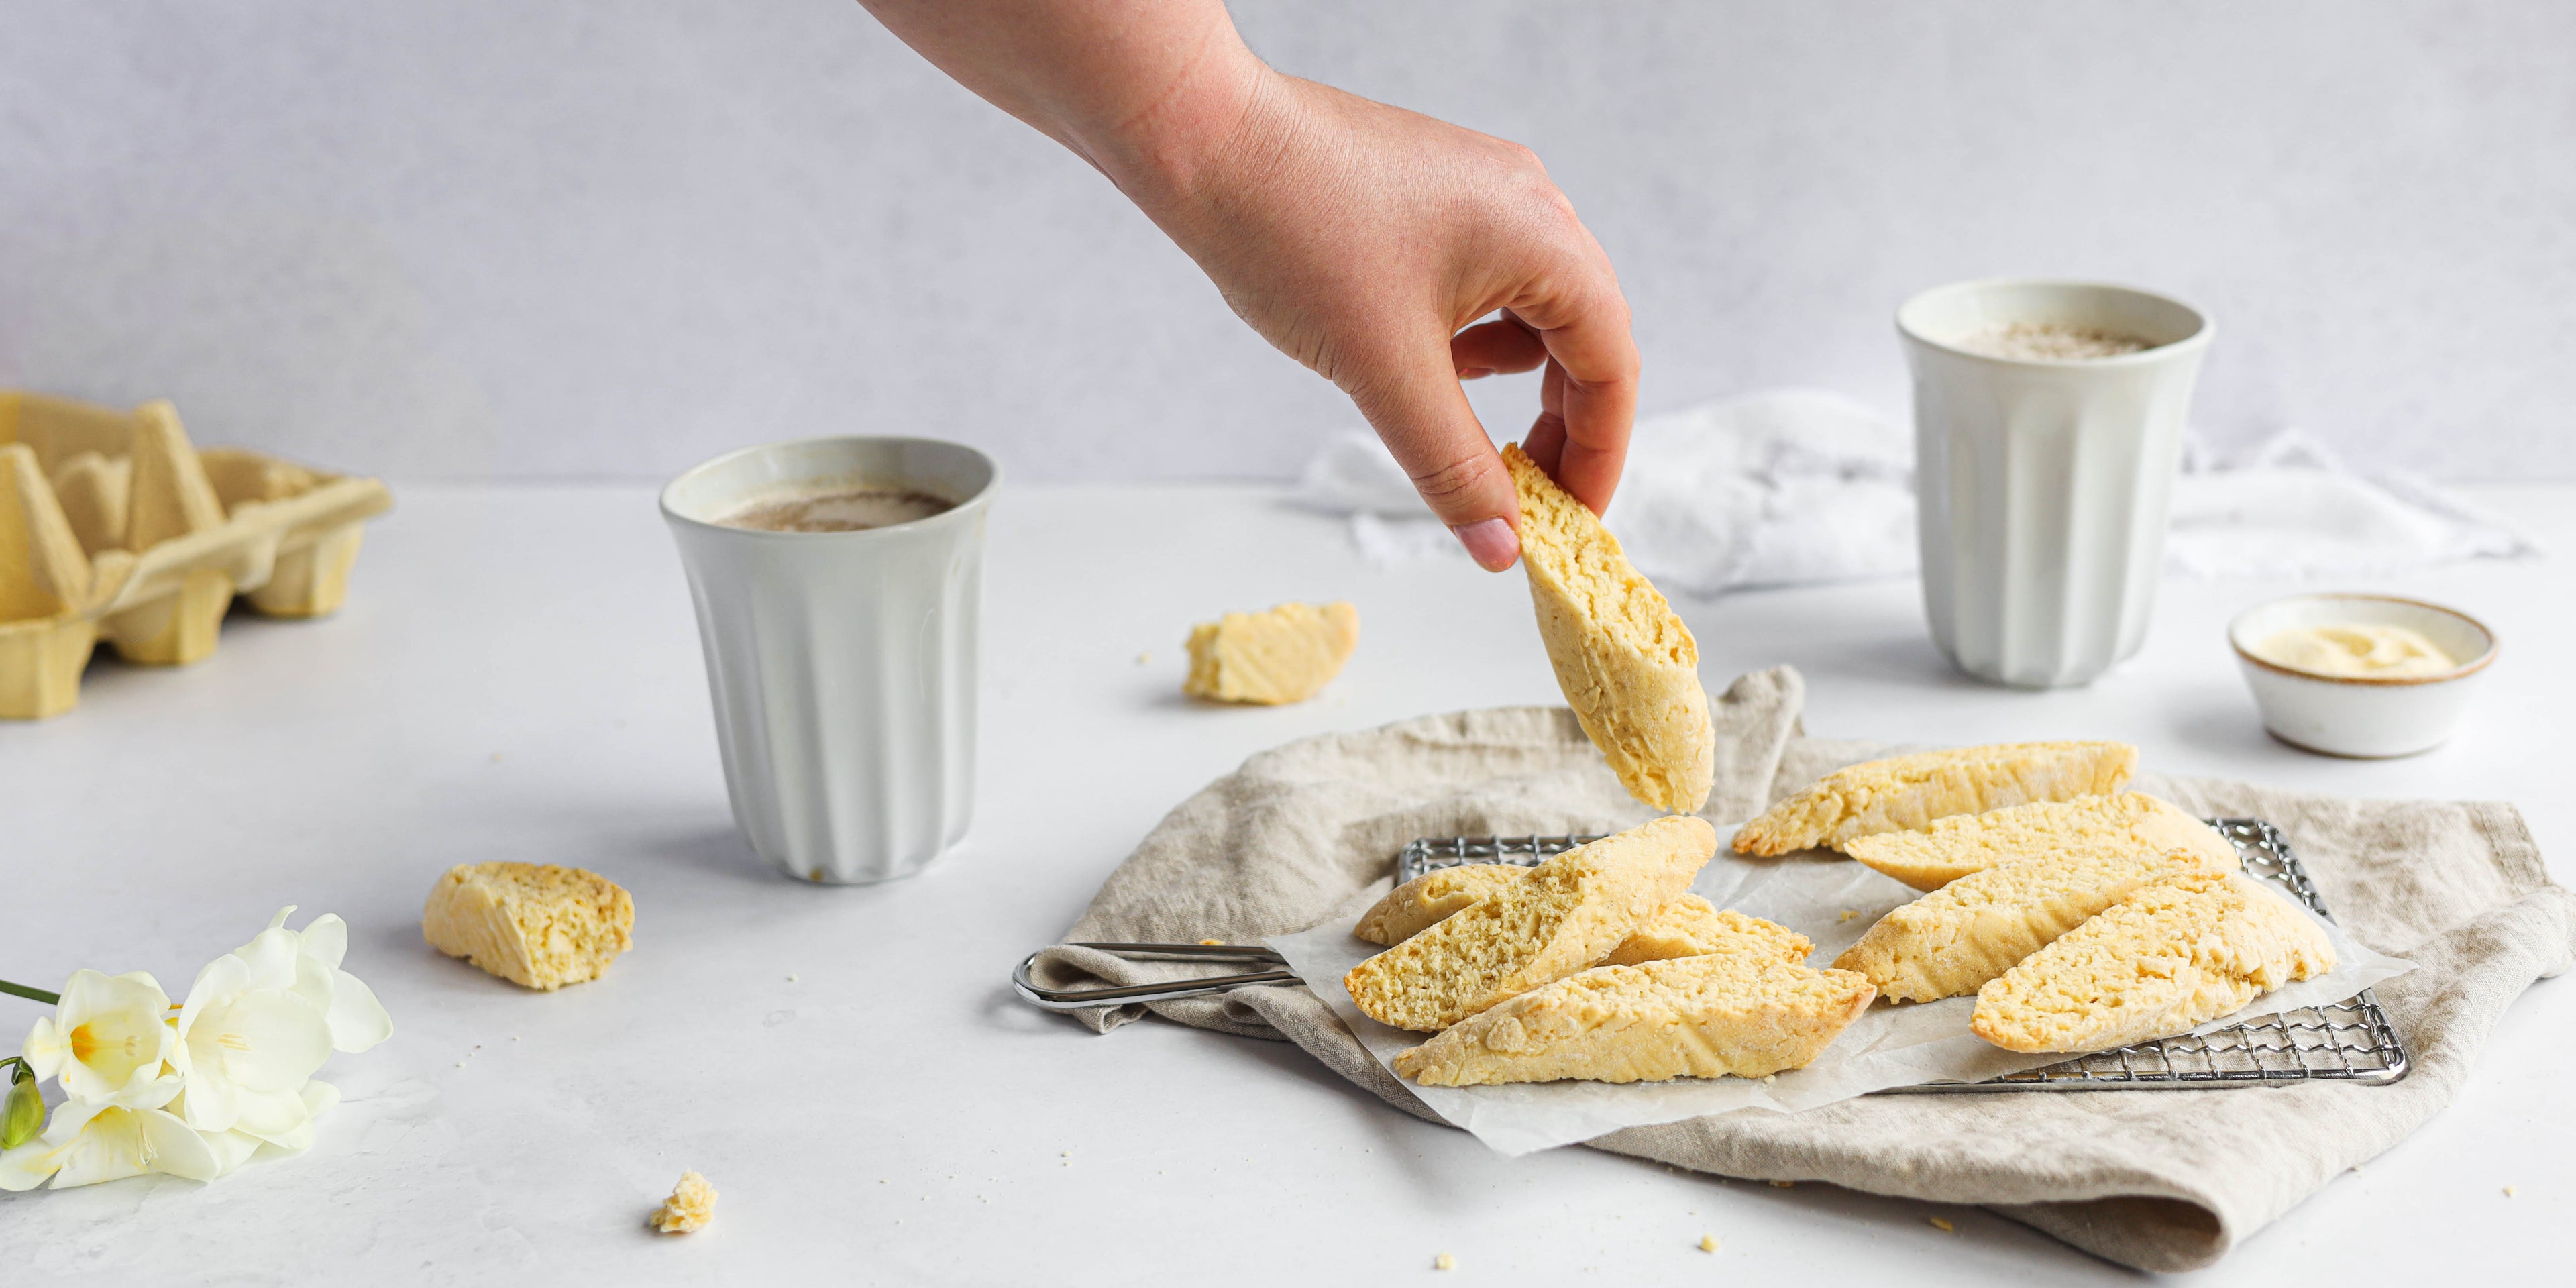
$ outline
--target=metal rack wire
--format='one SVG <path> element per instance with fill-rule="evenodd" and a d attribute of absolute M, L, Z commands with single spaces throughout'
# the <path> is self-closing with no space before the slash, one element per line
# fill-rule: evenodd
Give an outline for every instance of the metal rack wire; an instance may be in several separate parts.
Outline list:
<path fill-rule="evenodd" d="M 1875 1094 L 1907 1094 L 2176 1089 L 2185 1090 L 2323 1080 L 2386 1084 L 2405 1078 L 2410 1068 L 2405 1048 L 2370 989 L 2343 1002 L 2282 1012 L 2200 1034 L 2188 1034 L 2082 1056 L 2058 1064 L 1977 1083 L 1940 1082 L 1893 1089 Z M 1410 843 L 1397 857 L 1398 884 L 1441 868 L 1474 863 L 1533 864 L 1599 837 L 1563 834 L 1555 836 L 1423 838 Z M 2236 847 L 2248 876 L 2274 882 L 2321 916 L 2331 916 L 2286 839 L 2272 824 L 2256 818 L 2207 820 Z"/>

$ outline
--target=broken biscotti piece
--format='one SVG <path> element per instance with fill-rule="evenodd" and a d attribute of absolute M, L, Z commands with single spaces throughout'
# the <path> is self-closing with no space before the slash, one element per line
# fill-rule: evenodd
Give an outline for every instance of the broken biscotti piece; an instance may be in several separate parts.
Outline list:
<path fill-rule="evenodd" d="M 1704 805 L 1714 780 L 1714 737 L 1706 696 L 1698 678 L 1696 641 L 1662 595 L 1626 560 L 1619 543 L 1588 508 L 1562 489 L 1516 445 L 1501 451 L 1519 493 L 1521 553 L 1543 642 L 1567 703 L 1625 788 L 1642 803 L 1677 814 L 1695 811 Z"/>
<path fill-rule="evenodd" d="M 1922 828 L 1943 817 L 1984 812 L 2034 801 L 2063 800 L 2118 791 L 2135 772 L 2136 748 L 2118 742 L 2046 742 L 1981 746 L 1894 757 L 1850 766 L 1777 803 L 1741 829 L 1732 843 L 1737 852 L 1768 856 L 1817 847 L 1837 848 L 1861 836 Z"/>
<path fill-rule="evenodd" d="M 2233 1013 L 2268 991 L 2333 971 L 2336 954 L 2317 924 L 2243 875 L 2197 873 L 2142 888 L 2032 955 L 1979 990 L 1970 1028 L 1983 1039 L 2010 1050 L 2038 1053 L 2104 1050 L 2186 1032 L 2201 1023 Z"/>
<path fill-rule="evenodd" d="M 1973 992 L 2041 948 L 2144 886 L 2205 870 L 2199 855 L 2180 850 L 2162 854 L 2136 853 L 2048 856 L 2026 859 L 1972 873 L 1887 913 L 1835 961 L 1836 968 L 1863 973 L 1884 996 L 1901 1001 L 1929 1001 Z"/>
<path fill-rule="evenodd" d="M 647 1220 L 652 1228 L 664 1233 L 690 1233 L 702 1228 L 711 1220 L 718 1193 L 708 1180 L 695 1170 L 687 1170 L 677 1182 L 671 1194 Z"/>
<path fill-rule="evenodd" d="M 1355 650 L 1359 628 L 1357 609 L 1346 601 L 1317 606 L 1292 601 L 1259 613 L 1227 613 L 1217 621 L 1196 625 L 1187 643 L 1191 661 L 1183 692 L 1216 701 L 1269 705 L 1296 703 L 1312 696 L 1334 678 Z"/>
<path fill-rule="evenodd" d="M 1666 905 L 1613 951 L 1604 964 L 1628 965 L 1746 948 L 1794 964 L 1803 964 L 1814 948 L 1807 938 L 1779 925 L 1730 910 L 1719 910 L 1701 895 L 1685 893 Z"/>
<path fill-rule="evenodd" d="M 1852 858 L 1918 890 L 1935 890 L 1972 872 L 2023 859 L 2187 850 L 2199 855 L 2210 871 L 2240 871 L 2242 863 L 2233 845 L 2209 825 L 2155 796 L 2131 792 L 2038 802 L 1936 820 L 1923 830 L 1885 833 L 1853 839 L 1842 848 Z"/>
<path fill-rule="evenodd" d="M 492 862 L 452 867 L 433 888 L 424 911 L 423 934 L 429 943 L 448 955 L 462 957 L 491 974 L 532 989 L 549 990 L 597 978 L 632 943 L 633 903 L 628 892 L 605 878 L 580 869 L 512 862 Z"/>
<path fill-rule="evenodd" d="M 1715 832 L 1704 820 L 1689 816 L 1668 816 L 1550 858 L 1532 870 L 1528 878 L 1466 908 L 1354 967 L 1342 981 L 1360 1011 L 1396 1028 L 1435 1032 L 1512 997 L 1598 964 L 1654 913 L 1680 895 L 1715 851 Z"/>
<path fill-rule="evenodd" d="M 1820 971 L 1785 962 L 1750 941 L 1732 950 L 1627 966 L 1597 967 L 1504 1002 L 1395 1057 L 1394 1071 L 1425 1085 L 1461 1086 L 1576 1079 L 1618 1083 L 1729 1075 L 1759 1077 L 1810 1063 L 1872 1001 L 1873 989 L 1861 976 L 1840 970 Z"/>

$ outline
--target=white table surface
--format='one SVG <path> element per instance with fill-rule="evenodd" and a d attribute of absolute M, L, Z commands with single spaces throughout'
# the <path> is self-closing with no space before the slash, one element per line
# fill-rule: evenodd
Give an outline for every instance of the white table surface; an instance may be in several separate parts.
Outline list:
<path fill-rule="evenodd" d="M 1292 738 L 1457 708 L 1557 700 L 1518 576 L 1482 577 L 1460 561 L 1369 569 L 1331 521 L 1251 487 L 1010 488 L 993 512 L 979 820 L 968 843 L 918 878 L 875 888 L 818 888 L 765 871 L 731 830 L 685 588 L 647 487 L 416 488 L 371 529 L 344 612 L 313 624 L 232 618 L 213 658 L 185 671 L 95 663 L 75 713 L 0 730 L 0 977 L 51 986 L 75 967 L 153 970 L 172 991 L 290 902 L 352 922 L 350 963 L 393 1014 L 396 1037 L 324 1070 L 349 1092 L 306 1157 L 255 1164 L 208 1187 L 164 1178 L 0 1197 L 0 1264 L 103 1282 L 442 1282 L 540 1274 L 580 1282 L 1152 1283 L 1405 1282 L 1451 1252 L 1457 1282 L 1820 1282 L 1893 1271 L 1911 1285 L 2121 1281 L 2136 1277 L 1983 1211 L 1697 1176 L 1573 1147 L 1510 1162 L 1351 1088 L 1294 1047 L 1145 1022 L 1099 1038 L 1013 999 L 1007 968 L 1069 925 L 1099 881 L 1170 806 L 1250 753 Z M 2576 581 L 2565 562 L 2463 566 L 2382 585 L 2460 605 L 2498 628 L 2506 650 L 2460 737 L 2418 759 L 2362 764 L 2303 755 L 2262 734 L 2221 639 L 2230 613 L 2291 586 L 2170 582 L 2144 654 L 2089 689 L 2029 694 L 1982 687 L 1951 674 L 1927 643 L 1912 583 L 1769 592 L 1685 605 L 1709 684 L 1779 661 L 1806 671 L 1812 733 L 1929 742 L 2108 736 L 2140 744 L 2151 767 L 2356 795 L 2503 798 L 2520 805 L 2564 882 L 2576 844 L 2563 735 L 2576 711 L 2576 673 L 2557 642 L 2576 630 Z M 2576 1214 L 2576 989 L 2544 981 L 2513 1006 L 2455 1105 L 2400 1147 L 2309 1200 L 2199 1281 L 2302 1284 L 2533 1281 L 2560 1261 L 2548 1232 Z M 423 946 L 420 900 L 448 865 L 496 858 L 577 864 L 634 891 L 638 944 L 604 980 L 546 995 L 523 992 Z M 1362 608 L 1360 653 L 1324 697 L 1290 710 L 1214 709 L 1179 697 L 1186 629 L 1220 610 L 1339 596 Z M 2576 487 L 2478 489 L 2475 494 L 2557 550 L 2576 550 Z M 685 1167 L 703 1170 L 723 1192 L 715 1225 L 686 1239 L 648 1235 L 640 1222 Z M 39 1008 L 0 996 L 10 1040 Z"/>

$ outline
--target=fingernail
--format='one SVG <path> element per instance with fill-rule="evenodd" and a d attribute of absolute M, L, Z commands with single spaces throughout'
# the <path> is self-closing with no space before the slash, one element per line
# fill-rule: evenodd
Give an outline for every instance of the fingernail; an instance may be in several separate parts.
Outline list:
<path fill-rule="evenodd" d="M 1509 569 L 1517 559 L 1519 548 L 1516 533 L 1503 518 L 1490 518 L 1470 524 L 1453 525 L 1451 530 L 1477 564 L 1489 572 L 1500 572 Z"/>

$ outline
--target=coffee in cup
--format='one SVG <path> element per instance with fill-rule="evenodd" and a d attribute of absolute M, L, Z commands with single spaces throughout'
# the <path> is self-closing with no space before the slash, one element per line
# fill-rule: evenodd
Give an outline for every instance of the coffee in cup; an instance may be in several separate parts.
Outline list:
<path fill-rule="evenodd" d="M 883 528 L 928 518 L 954 508 L 954 503 L 935 494 L 906 487 L 865 485 L 824 490 L 784 491 L 769 495 L 756 495 L 713 521 L 727 527 L 777 532 L 846 532 Z"/>

